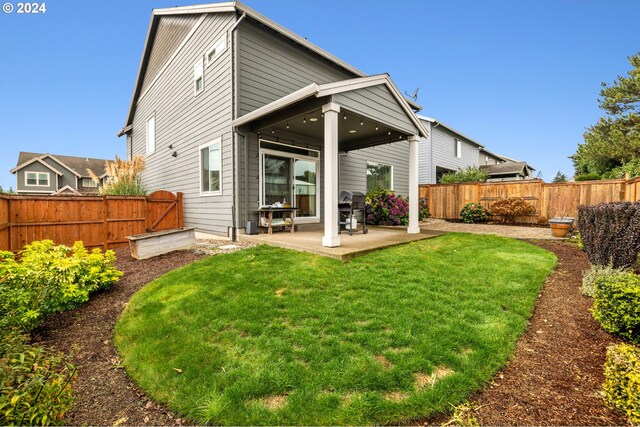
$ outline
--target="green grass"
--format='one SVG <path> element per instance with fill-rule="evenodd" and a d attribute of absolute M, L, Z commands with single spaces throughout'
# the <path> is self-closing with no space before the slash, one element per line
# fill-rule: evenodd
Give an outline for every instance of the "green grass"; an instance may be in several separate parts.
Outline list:
<path fill-rule="evenodd" d="M 206 424 L 247 425 L 303 424 L 307 425 L 396 423 L 444 412 L 484 385 L 512 354 L 518 337 L 523 333 L 542 283 L 555 265 L 555 255 L 524 242 L 490 236 L 451 234 L 441 237 L 378 251 L 346 263 L 313 255 L 263 246 L 206 259 L 167 274 L 145 287 L 133 297 L 116 328 L 116 342 L 129 375 L 155 399 L 196 422 Z"/>

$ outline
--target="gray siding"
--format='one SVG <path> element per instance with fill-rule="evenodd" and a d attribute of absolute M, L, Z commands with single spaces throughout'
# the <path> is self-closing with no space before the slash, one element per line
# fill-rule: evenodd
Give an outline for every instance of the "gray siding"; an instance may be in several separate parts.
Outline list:
<path fill-rule="evenodd" d="M 58 185 L 57 189 L 62 188 L 67 185 L 74 189 L 77 189 L 77 178 L 75 174 L 71 171 L 57 162 L 47 157 L 43 161 L 63 174 L 58 180 Z"/>
<path fill-rule="evenodd" d="M 422 123 L 427 130 L 427 138 L 421 138 L 419 142 L 419 184 L 427 184 L 431 183 L 432 157 L 431 151 L 432 145 L 432 131 L 431 133 L 432 124 L 427 121 L 422 121 Z"/>
<path fill-rule="evenodd" d="M 184 193 L 184 217 L 185 225 L 224 235 L 232 223 L 231 209 L 233 193 L 232 170 L 231 100 L 232 96 L 231 73 L 231 46 L 210 66 L 204 68 L 204 91 L 194 98 L 193 81 L 193 67 L 222 35 L 228 32 L 235 21 L 235 13 L 209 14 L 200 26 L 137 105 L 131 134 L 133 155 L 140 154 L 146 161 L 146 169 L 142 176 L 143 184 L 151 191 L 162 189 L 174 192 L 180 191 Z M 222 137 L 222 194 L 217 196 L 200 196 L 199 147 L 218 138 Z M 154 113 L 156 122 L 156 152 L 146 157 L 146 121 Z M 173 152 L 177 153 L 176 157 L 171 156 Z"/>
<path fill-rule="evenodd" d="M 34 192 L 34 194 L 51 193 L 57 190 L 57 174 L 45 166 L 38 162 L 34 162 L 20 170 L 16 171 L 16 190 L 20 192 Z M 49 173 L 49 186 L 25 186 L 25 172 L 45 172 Z"/>
<path fill-rule="evenodd" d="M 398 102 L 385 85 L 380 85 L 333 95 L 333 100 L 338 103 L 346 109 L 392 127 L 412 134 L 416 132 L 416 128 L 405 112 L 398 104 Z"/>
<path fill-rule="evenodd" d="M 478 146 L 457 134 L 441 126 L 430 124 L 430 135 L 428 139 L 424 139 L 420 141 L 419 155 L 420 159 L 419 180 L 419 184 L 436 184 L 436 168 L 439 167 L 455 170 L 465 168 L 469 166 L 479 166 Z M 456 139 L 462 141 L 462 158 L 456 157 Z M 423 163 L 427 163 L 426 167 Z"/>
<path fill-rule="evenodd" d="M 256 25 L 247 19 L 238 26 L 238 116 L 241 116 L 310 84 L 315 83 L 321 84 L 343 80 L 356 76 L 334 65 L 288 40 Z"/>
<path fill-rule="evenodd" d="M 348 190 L 366 193 L 367 189 L 366 184 L 366 178 L 367 162 L 372 162 L 389 165 L 393 166 L 393 189 L 396 194 L 408 196 L 409 184 L 408 168 L 409 162 L 409 144 L 405 141 L 402 141 L 393 143 L 359 150 L 349 151 L 347 155 L 340 156 L 339 187 L 339 191 Z"/>
<path fill-rule="evenodd" d="M 201 15 L 180 15 L 178 16 L 167 16 L 162 18 L 158 24 L 152 50 L 146 72 L 143 81 L 141 93 L 143 93 L 176 50 L 191 30 Z"/>

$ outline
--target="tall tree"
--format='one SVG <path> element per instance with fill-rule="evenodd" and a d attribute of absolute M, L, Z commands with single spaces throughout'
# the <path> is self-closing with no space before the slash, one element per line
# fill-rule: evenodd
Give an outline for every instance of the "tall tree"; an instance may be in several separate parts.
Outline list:
<path fill-rule="evenodd" d="M 578 145 L 577 152 L 570 157 L 573 161 L 576 174 L 596 173 L 605 177 L 614 177 L 627 163 L 640 158 L 640 52 L 628 58 L 632 66 L 627 76 L 620 76 L 610 85 L 603 83 L 600 93 L 601 99 L 598 99 L 599 106 L 608 115 L 599 119 L 598 123 L 588 128 L 584 135 L 584 143 Z"/>
<path fill-rule="evenodd" d="M 567 182 L 567 178 L 565 174 L 560 171 L 558 171 L 552 182 L 555 183 L 563 183 Z"/>

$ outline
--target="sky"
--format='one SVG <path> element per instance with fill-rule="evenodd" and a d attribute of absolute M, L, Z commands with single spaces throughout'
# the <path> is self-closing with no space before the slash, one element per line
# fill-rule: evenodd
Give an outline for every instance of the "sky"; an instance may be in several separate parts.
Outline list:
<path fill-rule="evenodd" d="M 569 156 L 575 152 L 585 130 L 603 115 L 597 103 L 601 82 L 610 83 L 631 69 L 627 57 L 640 51 L 640 0 L 397 0 L 393 1 L 373 0 L 245 0 L 244 3 L 368 74 L 389 73 L 399 89 L 411 95 L 419 87 L 417 102 L 423 106 L 422 114 L 435 118 L 486 146 L 488 150 L 530 163 L 549 182 L 559 170 L 572 177 L 573 169 Z M 9 0 L 15 11 L 0 14 L 0 186 L 15 187 L 15 176 L 8 171 L 16 165 L 19 150 L 100 158 L 125 157 L 125 140 L 116 136 L 126 119 L 152 9 L 201 3 L 197 0 L 46 0 L 46 12 L 37 14 L 16 14 L 17 1 Z"/>

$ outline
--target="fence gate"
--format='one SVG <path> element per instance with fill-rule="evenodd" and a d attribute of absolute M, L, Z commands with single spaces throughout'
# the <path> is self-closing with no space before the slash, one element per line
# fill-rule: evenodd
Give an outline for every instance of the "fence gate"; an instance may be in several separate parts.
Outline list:
<path fill-rule="evenodd" d="M 152 193 L 146 197 L 146 231 L 150 232 L 183 227 L 182 208 L 182 193 L 174 194 L 168 191 L 161 190 Z"/>

